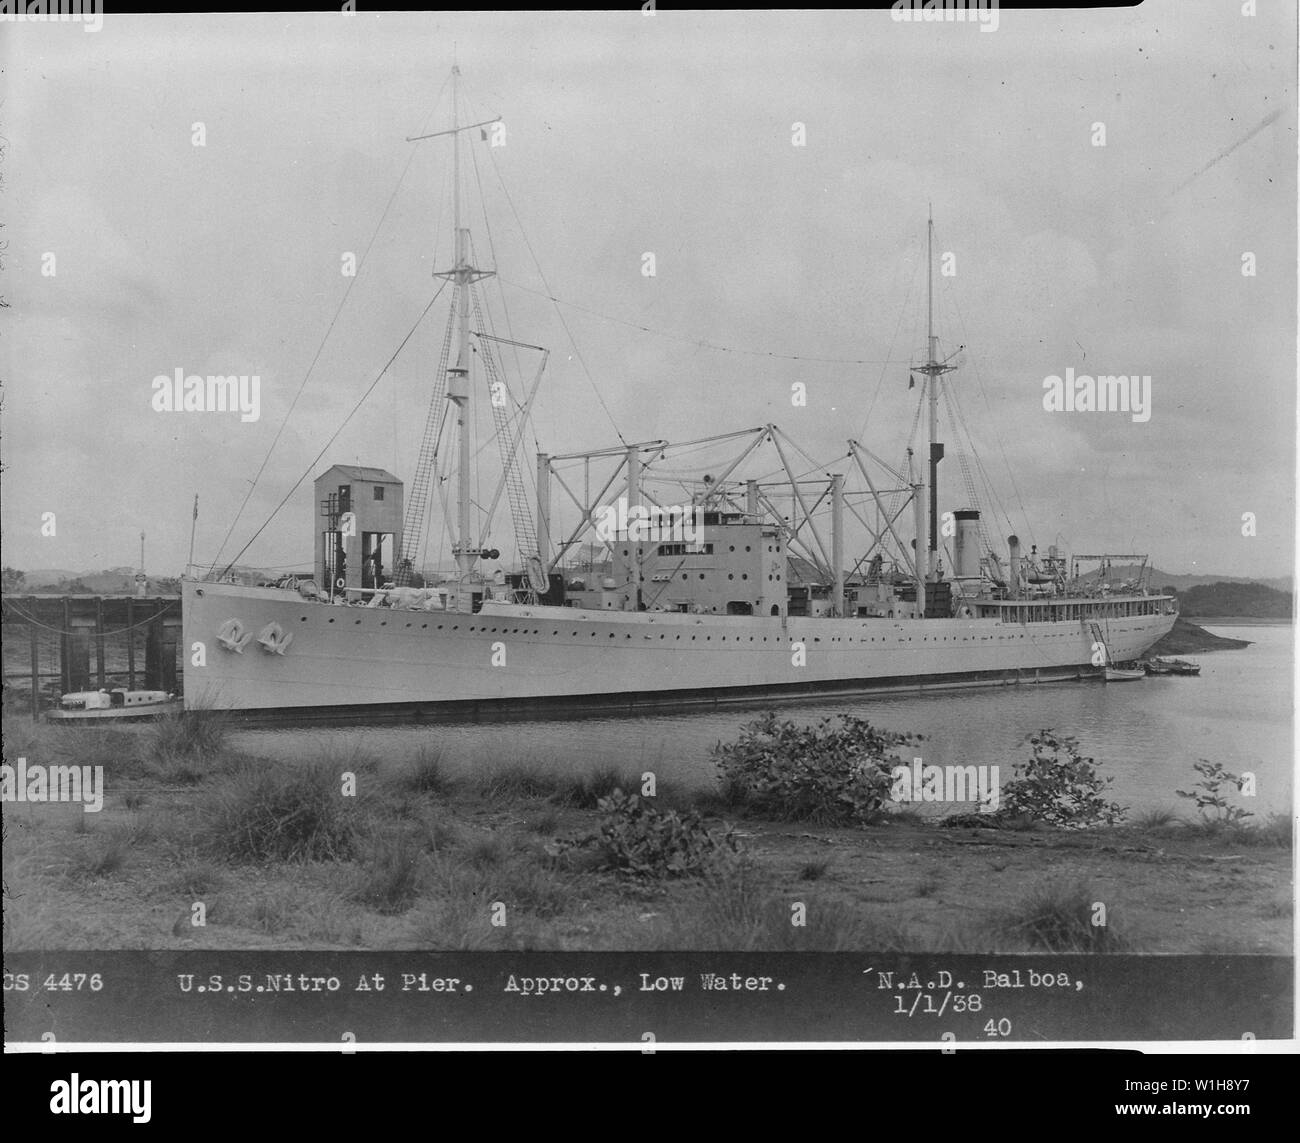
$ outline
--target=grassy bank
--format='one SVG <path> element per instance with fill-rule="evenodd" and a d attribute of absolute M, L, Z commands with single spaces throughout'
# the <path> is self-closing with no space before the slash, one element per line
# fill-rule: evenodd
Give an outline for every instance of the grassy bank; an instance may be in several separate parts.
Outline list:
<path fill-rule="evenodd" d="M 134 729 L 68 729 L 5 721 L 5 761 L 104 766 L 106 793 L 103 812 L 88 815 L 78 805 L 5 804 L 5 948 L 706 949 L 1283 953 L 1291 950 L 1290 823 L 1212 826 L 1161 813 L 1108 829 L 1067 830 L 1014 820 L 992 829 L 976 818 L 951 829 L 898 810 L 869 814 L 852 827 L 779 819 L 726 786 L 691 792 L 663 786 L 620 815 L 610 812 L 612 792 L 641 793 L 647 780 L 635 758 L 577 775 L 521 757 L 460 778 L 431 745 L 404 756 L 328 752 L 300 764 L 250 756 L 228 748 L 219 722 L 201 717 Z M 1098 901 L 1106 905 L 1106 928 L 1088 923 Z"/>

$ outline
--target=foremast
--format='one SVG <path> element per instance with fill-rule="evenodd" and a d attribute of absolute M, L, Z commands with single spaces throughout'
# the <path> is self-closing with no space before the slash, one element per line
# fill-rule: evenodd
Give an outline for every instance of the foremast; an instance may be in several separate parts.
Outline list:
<path fill-rule="evenodd" d="M 460 125 L 460 66 L 452 66 L 452 126 L 445 130 L 407 139 L 411 142 L 451 136 L 453 151 L 453 175 L 452 179 L 454 262 L 450 269 L 434 271 L 434 277 L 449 281 L 453 287 L 452 314 L 449 331 L 454 337 L 454 353 L 445 351 L 443 360 L 452 362 L 445 367 L 446 398 L 455 417 L 457 446 L 456 517 L 453 545 L 458 577 L 462 582 L 472 578 L 482 551 L 474 546 L 472 535 L 473 492 L 471 463 L 473 452 L 471 437 L 470 409 L 473 356 L 470 339 L 470 287 L 476 282 L 495 275 L 495 271 L 471 265 L 469 231 L 462 225 L 461 136 L 467 130 L 483 128 L 497 119 Z M 423 529 L 427 498 L 419 492 L 427 487 L 430 473 L 417 471 L 411 506 L 411 519 L 404 531 L 404 549 L 398 580 L 409 582 Z M 432 466 L 436 458 L 436 447 L 422 447 L 419 466 Z"/>

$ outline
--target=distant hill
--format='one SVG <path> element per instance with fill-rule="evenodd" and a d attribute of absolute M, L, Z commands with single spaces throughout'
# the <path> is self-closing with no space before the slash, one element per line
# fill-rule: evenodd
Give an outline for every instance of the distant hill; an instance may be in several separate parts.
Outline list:
<path fill-rule="evenodd" d="M 1179 593 L 1180 613 L 1188 618 L 1226 616 L 1279 619 L 1292 619 L 1294 603 L 1292 592 L 1276 590 L 1261 584 L 1245 582 L 1220 581 L 1205 585 L 1197 585 Z"/>
<path fill-rule="evenodd" d="M 1189 588 L 1217 583 L 1246 584 L 1258 584 L 1284 592 L 1292 592 L 1295 584 L 1291 577 L 1268 578 L 1239 577 L 1218 575 L 1181 575 L 1164 571 L 1157 568 L 1148 568 L 1146 581 L 1155 588 L 1170 586 L 1181 592 Z M 1135 578 L 1139 570 L 1138 565 L 1119 566 L 1114 564 L 1109 572 L 1112 580 Z"/>
<path fill-rule="evenodd" d="M 74 579 L 83 573 L 61 569 L 35 569 L 24 572 L 26 588 L 32 585 L 55 584 L 60 582 Z"/>

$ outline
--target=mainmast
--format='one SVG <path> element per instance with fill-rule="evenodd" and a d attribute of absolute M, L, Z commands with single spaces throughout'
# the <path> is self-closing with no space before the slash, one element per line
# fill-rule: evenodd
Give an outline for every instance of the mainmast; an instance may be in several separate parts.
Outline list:
<path fill-rule="evenodd" d="M 453 140 L 453 213 L 455 264 L 454 268 L 455 302 L 457 309 L 457 346 L 456 363 L 449 371 L 448 396 L 456 408 L 458 439 L 457 536 L 454 552 L 461 579 L 467 578 L 473 569 L 476 555 L 469 550 L 471 530 L 471 437 L 469 419 L 470 354 L 469 341 L 469 285 L 471 280 L 466 253 L 466 233 L 461 224 L 460 141 L 458 95 L 460 68 L 454 64 L 452 72 Z"/>
<path fill-rule="evenodd" d="M 933 323 L 933 219 L 931 210 L 928 217 L 927 236 L 927 362 L 917 370 L 926 376 L 927 395 L 929 410 L 929 460 L 928 473 L 929 499 L 926 577 L 933 582 L 937 575 L 938 547 L 938 505 L 937 474 L 938 464 L 944 455 L 944 445 L 938 442 L 938 384 L 940 376 L 956 368 L 938 361 L 938 345 Z"/>

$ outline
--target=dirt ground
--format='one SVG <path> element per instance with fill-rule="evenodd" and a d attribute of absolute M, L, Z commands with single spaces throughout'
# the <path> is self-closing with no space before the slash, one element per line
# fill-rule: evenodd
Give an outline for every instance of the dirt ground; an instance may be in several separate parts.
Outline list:
<path fill-rule="evenodd" d="M 727 816 L 747 859 L 742 870 L 714 880 L 684 878 L 644 883 L 546 852 L 556 838 L 589 835 L 599 828 L 599 811 L 558 807 L 543 797 L 411 796 L 392 812 L 393 827 L 434 822 L 407 897 L 366 904 L 367 860 L 238 864 L 212 856 L 199 842 L 205 785 L 168 786 L 140 777 L 117 782 L 101 813 L 87 814 L 74 805 L 5 804 L 5 949 L 214 948 L 543 948 L 567 950 L 742 948 L 968 952 L 1043 951 L 1017 927 L 1027 897 L 1077 890 L 1091 904 L 1101 903 L 1118 951 L 1159 954 L 1289 954 L 1292 950 L 1292 859 L 1289 847 L 1238 841 L 1179 824 L 1143 829 L 1122 826 L 1086 831 L 943 828 L 902 815 L 886 824 L 854 829 L 810 827 Z M 488 927 L 486 909 L 495 899 L 506 902 L 512 921 L 503 930 Z M 785 922 L 794 903 L 804 903 L 809 919 L 802 931 Z M 195 902 L 203 904 L 204 926 L 190 923 Z"/>

